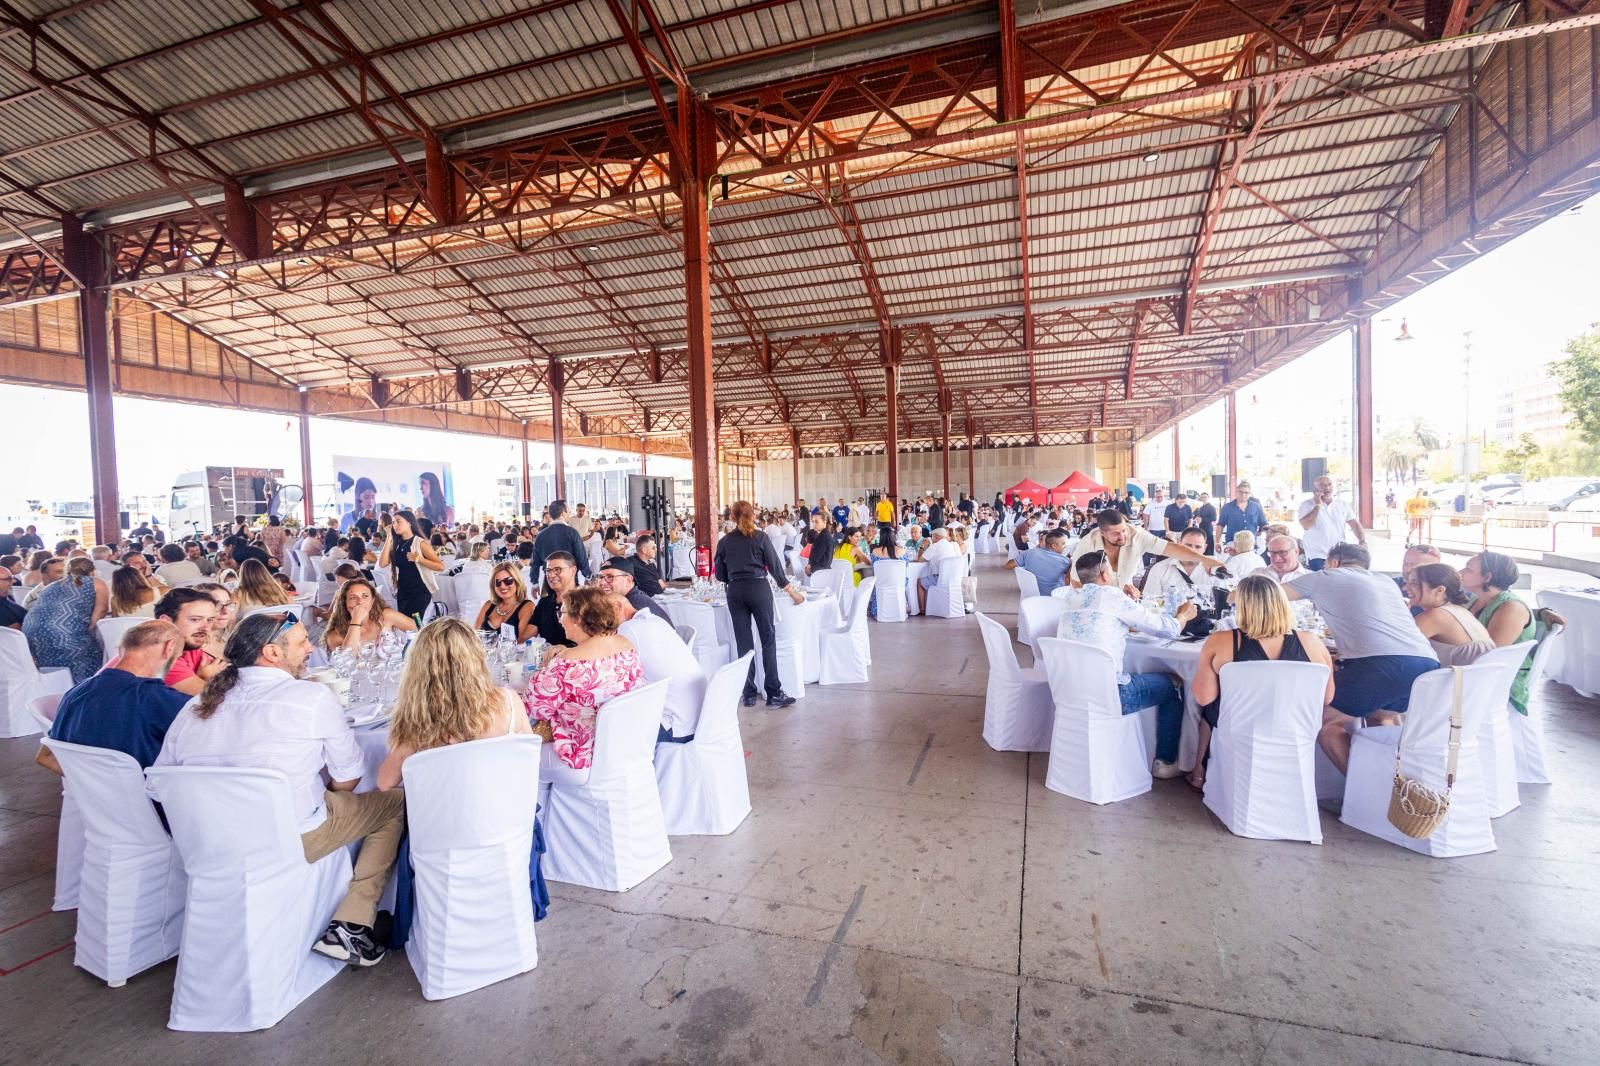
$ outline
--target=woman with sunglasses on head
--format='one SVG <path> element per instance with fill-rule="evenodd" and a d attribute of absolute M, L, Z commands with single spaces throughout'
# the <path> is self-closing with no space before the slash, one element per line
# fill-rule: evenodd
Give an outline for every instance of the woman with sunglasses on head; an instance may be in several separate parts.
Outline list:
<path fill-rule="evenodd" d="M 363 578 L 356 577 L 345 581 L 336 594 L 323 636 L 324 647 L 329 651 L 345 646 L 358 648 L 363 644 L 377 642 L 386 629 L 407 632 L 417 630 L 416 622 L 410 617 L 386 606 L 381 599 L 374 584 Z"/>
<path fill-rule="evenodd" d="M 515 629 L 519 643 L 540 635 L 534 620 L 534 604 L 527 597 L 519 565 L 507 561 L 496 565 L 490 575 L 490 597 L 479 610 L 476 628 L 485 632 L 498 633 L 502 627 L 509 624 Z"/>

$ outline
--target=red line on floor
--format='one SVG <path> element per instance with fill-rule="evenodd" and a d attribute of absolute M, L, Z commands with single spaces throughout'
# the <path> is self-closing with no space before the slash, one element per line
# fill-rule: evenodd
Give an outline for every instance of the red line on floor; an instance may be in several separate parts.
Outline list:
<path fill-rule="evenodd" d="M 0 977 L 6 977 L 16 973 L 25 968 L 56 954 L 73 946 L 74 941 L 70 941 L 9 969 L 0 969 Z"/>
<path fill-rule="evenodd" d="M 0 928 L 0 935 L 4 934 L 53 913 L 50 909 L 13 924 L 4 928 Z"/>

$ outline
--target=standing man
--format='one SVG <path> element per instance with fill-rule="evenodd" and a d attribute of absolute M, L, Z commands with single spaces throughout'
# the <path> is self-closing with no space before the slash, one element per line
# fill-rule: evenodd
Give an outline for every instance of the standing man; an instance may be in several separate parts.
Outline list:
<path fill-rule="evenodd" d="M 1313 572 L 1323 570 L 1329 552 L 1335 544 L 1345 542 L 1346 527 L 1355 534 L 1356 543 L 1366 546 L 1365 532 L 1345 501 L 1334 497 L 1334 484 L 1331 477 L 1324 475 L 1314 479 L 1314 494 L 1300 505 L 1298 513 L 1306 559 L 1306 567 Z"/>
<path fill-rule="evenodd" d="M 1198 498 L 1198 505 L 1194 509 L 1194 516 L 1197 526 L 1205 536 L 1206 542 L 1206 554 L 1213 554 L 1215 546 L 1214 530 L 1218 515 L 1217 509 L 1208 492 L 1201 491 Z"/>
<path fill-rule="evenodd" d="M 1166 507 L 1164 517 L 1167 539 L 1177 541 L 1181 540 L 1182 534 L 1193 525 L 1194 513 L 1186 496 L 1179 494 Z"/>
<path fill-rule="evenodd" d="M 1413 541 L 1421 543 L 1423 538 L 1423 528 L 1430 509 L 1430 503 L 1421 486 L 1417 486 L 1412 496 L 1406 501 L 1405 510 L 1408 522 L 1406 545 L 1411 545 Z"/>
<path fill-rule="evenodd" d="M 588 551 L 582 538 L 574 527 L 566 522 L 563 517 L 566 512 L 566 500 L 553 500 L 549 507 L 550 521 L 539 532 L 534 542 L 530 561 L 531 573 L 530 580 L 535 585 L 539 582 L 542 570 L 547 560 L 556 553 L 564 553 L 587 578 L 591 572 Z"/>
<path fill-rule="evenodd" d="M 839 498 L 837 504 L 831 509 L 831 517 L 841 531 L 851 526 L 851 517 L 850 508 L 845 498 Z"/>
<path fill-rule="evenodd" d="M 880 526 L 893 526 L 896 520 L 895 507 L 893 500 L 885 494 L 879 498 L 874 508 L 874 516 Z"/>
<path fill-rule="evenodd" d="M 1218 516 L 1223 541 L 1231 543 L 1237 533 L 1242 530 L 1250 532 L 1258 541 L 1267 524 L 1265 513 L 1259 501 L 1252 497 L 1250 482 L 1242 480 L 1235 485 L 1233 498 L 1221 507 Z"/>
<path fill-rule="evenodd" d="M 930 532 L 945 526 L 945 511 L 942 500 L 937 500 L 930 496 L 928 500 L 928 515 L 926 526 Z"/>

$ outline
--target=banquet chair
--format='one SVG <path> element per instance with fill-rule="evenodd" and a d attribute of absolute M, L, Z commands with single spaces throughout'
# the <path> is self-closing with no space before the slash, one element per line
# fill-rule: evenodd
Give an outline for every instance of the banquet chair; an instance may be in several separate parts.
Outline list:
<path fill-rule="evenodd" d="M 874 562 L 872 575 L 876 580 L 875 589 L 877 593 L 876 620 L 880 622 L 902 622 L 908 620 L 904 591 L 906 584 L 906 566 L 903 559 L 878 559 Z"/>
<path fill-rule="evenodd" d="M 149 768 L 146 773 L 148 791 L 163 807 L 188 879 L 185 919 L 168 1027 L 180 1031 L 243 1032 L 271 1028 L 347 965 L 313 952 L 310 947 L 324 933 L 350 882 L 352 867 L 348 849 L 338 848 L 317 862 L 307 864 L 287 776 L 274 770 L 186 766 Z"/>
<path fill-rule="evenodd" d="M 70 672 L 64 667 L 36 668 L 26 637 L 20 631 L 0 627 L 0 738 L 28 736 L 40 731 L 33 710 L 33 701 L 38 697 L 54 694 L 59 697 L 67 692 L 73 684 Z"/>
<path fill-rule="evenodd" d="M 1518 784 L 1551 784 L 1544 749 L 1543 708 L 1533 704 L 1531 699 L 1527 714 L 1522 714 L 1508 704 L 1507 711 L 1516 766 L 1516 773 Z M 1553 622 L 1544 637 L 1539 640 L 1533 658 L 1528 679 L 1528 692 L 1533 695 L 1544 678 L 1549 660 L 1566 628 L 1561 622 Z"/>
<path fill-rule="evenodd" d="M 935 584 L 927 590 L 925 614 L 930 617 L 955 618 L 964 618 L 966 613 L 962 583 L 966 574 L 965 559 L 959 555 L 946 560 L 940 565 Z"/>
<path fill-rule="evenodd" d="M 439 1000 L 461 995 L 531 970 L 538 961 L 529 871 L 538 796 L 540 737 L 511 735 L 440 747 L 414 754 L 404 762 L 406 815 L 415 885 L 415 913 L 405 952 L 426 1000 Z"/>
<path fill-rule="evenodd" d="M 673 627 L 675 631 L 683 642 L 693 651 L 699 639 L 697 631 L 694 626 L 680 624 Z"/>
<path fill-rule="evenodd" d="M 671 548 L 670 573 L 667 580 L 692 580 L 695 576 L 693 563 L 694 555 L 694 546 L 686 542 L 681 542 Z"/>
<path fill-rule="evenodd" d="M 1511 716 L 1521 717 L 1509 704 L 1510 690 L 1522 663 L 1536 647 L 1531 641 L 1495 648 L 1477 657 L 1472 665 L 1492 664 L 1503 668 L 1505 686 L 1502 711 L 1488 716 L 1479 739 L 1479 756 L 1484 772 L 1484 791 L 1491 819 L 1501 817 L 1520 805 L 1520 800 Z"/>
<path fill-rule="evenodd" d="M 856 595 L 847 620 L 836 628 L 823 628 L 819 641 L 821 657 L 819 683 L 823 685 L 857 683 L 867 683 L 870 679 L 870 640 L 866 615 L 876 580 L 876 576 L 865 578 L 860 586 L 855 589 Z"/>
<path fill-rule="evenodd" d="M 1054 637 L 1038 637 L 1037 643 L 1055 705 L 1045 788 L 1096 804 L 1119 802 L 1149 791 L 1152 787 L 1149 754 L 1140 715 L 1123 715 L 1117 685 L 1118 665 L 1107 651 L 1093 646 Z"/>
<path fill-rule="evenodd" d="M 718 641 L 715 610 L 710 604 L 686 599 L 674 601 L 669 605 L 669 612 L 676 620 L 679 616 L 688 620 L 684 623 L 694 631 L 696 638 L 691 646 L 704 674 L 708 677 L 732 658 L 732 649 Z"/>
<path fill-rule="evenodd" d="M 1264 839 L 1300 840 L 1321 845 L 1322 835 L 1316 797 L 1314 761 L 1317 734 L 1321 726 L 1329 667 L 1319 663 L 1268 661 L 1226 663 L 1219 672 L 1222 698 L 1219 726 L 1212 734 L 1210 764 L 1205 783 L 1203 804 L 1236 836 Z"/>
<path fill-rule="evenodd" d="M 795 606 L 788 596 L 773 590 L 774 614 L 774 642 L 780 677 L 778 682 L 785 693 L 798 699 L 805 699 L 805 686 L 809 677 L 814 685 L 820 681 L 820 662 L 812 661 L 801 642 L 807 631 L 807 619 L 800 613 L 805 609 Z M 758 654 L 755 658 L 755 682 L 758 689 L 765 687 L 765 668 L 763 658 Z M 752 624 L 752 650 L 758 650 L 760 645 Z M 811 648 L 820 647 L 820 639 Z M 825 615 L 831 617 L 832 611 L 825 611 Z"/>
<path fill-rule="evenodd" d="M 812 573 L 806 583 L 807 588 L 829 591 L 835 598 L 835 604 L 842 620 L 847 609 L 847 598 L 853 590 L 852 571 L 837 560 L 829 568 Z"/>
<path fill-rule="evenodd" d="M 655 751 L 654 770 L 667 835 L 725 835 L 734 831 L 751 812 L 745 757 L 737 714 L 740 696 L 754 651 L 719 668 L 708 681 L 693 739 L 686 743 L 657 743 Z"/>
<path fill-rule="evenodd" d="M 1065 601 L 1049 596 L 1036 596 L 1019 601 L 1018 617 L 1019 643 L 1032 644 L 1037 662 L 1037 640 L 1042 637 L 1055 636 L 1063 613 Z M 1029 638 L 1024 640 L 1021 634 L 1025 629 Z"/>
<path fill-rule="evenodd" d="M 78 906 L 85 841 L 83 820 L 74 796 L 67 790 L 64 777 L 61 784 L 61 805 L 58 821 L 58 833 L 52 911 L 75 910 Z M 57 692 L 33 698 L 31 706 L 36 731 L 47 734 L 52 726 L 61 697 Z"/>
<path fill-rule="evenodd" d="M 490 596 L 489 574 L 479 573 L 463 573 L 454 578 L 453 589 L 456 600 L 456 615 L 470 625 L 476 622 L 478 612 Z"/>
<path fill-rule="evenodd" d="M 1499 665 L 1474 663 L 1470 666 L 1430 671 L 1415 679 L 1402 725 L 1370 727 L 1353 732 L 1340 821 L 1352 828 L 1431 857 L 1456 857 L 1492 851 L 1496 848 L 1483 781 L 1485 772 L 1479 758 L 1479 743 L 1488 714 L 1503 714 L 1506 694 Z M 1462 721 L 1456 774 L 1447 816 L 1428 838 L 1416 839 L 1403 834 L 1388 821 L 1387 813 L 1396 770 L 1395 747 L 1401 745 L 1401 773 L 1439 791 L 1445 788 L 1454 674 L 1460 671 L 1463 684 Z"/>
<path fill-rule="evenodd" d="M 986 652 L 989 668 L 984 711 L 983 739 L 992 749 L 1004 751 L 1049 751 L 1055 707 L 1048 682 L 1038 668 L 1022 669 L 1018 663 L 1009 632 L 1003 626 L 979 612 L 977 618 Z"/>
<path fill-rule="evenodd" d="M 83 824 L 84 844 L 77 912 L 74 964 L 116 988 L 125 985 L 128 979 L 178 954 L 182 932 L 186 879 L 176 851 L 145 792 L 145 778 L 136 760 L 122 751 L 44 739 L 62 768 L 65 791 L 75 802 Z"/>
<path fill-rule="evenodd" d="M 383 602 L 390 607 L 394 607 L 396 593 L 390 568 L 377 566 L 377 554 L 369 552 L 370 565 L 373 573 L 373 582 Z"/>
<path fill-rule="evenodd" d="M 1012 571 L 1019 589 L 1019 603 L 1017 629 L 1017 638 L 1020 643 L 1032 646 L 1034 634 L 1021 609 L 1021 605 L 1030 599 L 1037 598 L 1042 595 L 1037 579 L 1034 574 L 1019 565 Z"/>
<path fill-rule="evenodd" d="M 552 782 L 544 830 L 547 847 L 543 868 L 546 879 L 623 893 L 637 885 L 672 860 L 652 758 L 665 700 L 667 681 L 645 684 L 602 705 L 596 717 L 592 763 L 582 783 Z"/>

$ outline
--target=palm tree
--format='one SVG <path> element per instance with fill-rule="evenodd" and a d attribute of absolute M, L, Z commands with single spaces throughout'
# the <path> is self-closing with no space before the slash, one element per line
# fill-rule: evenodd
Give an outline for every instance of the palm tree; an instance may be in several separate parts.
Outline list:
<path fill-rule="evenodd" d="M 1405 431 L 1416 443 L 1424 453 L 1436 450 L 1442 446 L 1442 441 L 1437 431 L 1421 416 L 1412 416 Z"/>
<path fill-rule="evenodd" d="M 1414 484 L 1417 479 L 1417 466 L 1426 454 L 1426 450 L 1415 433 L 1407 430 L 1394 430 L 1385 434 L 1377 444 L 1377 458 L 1387 477 L 1396 481 L 1403 481 L 1409 478 Z"/>

